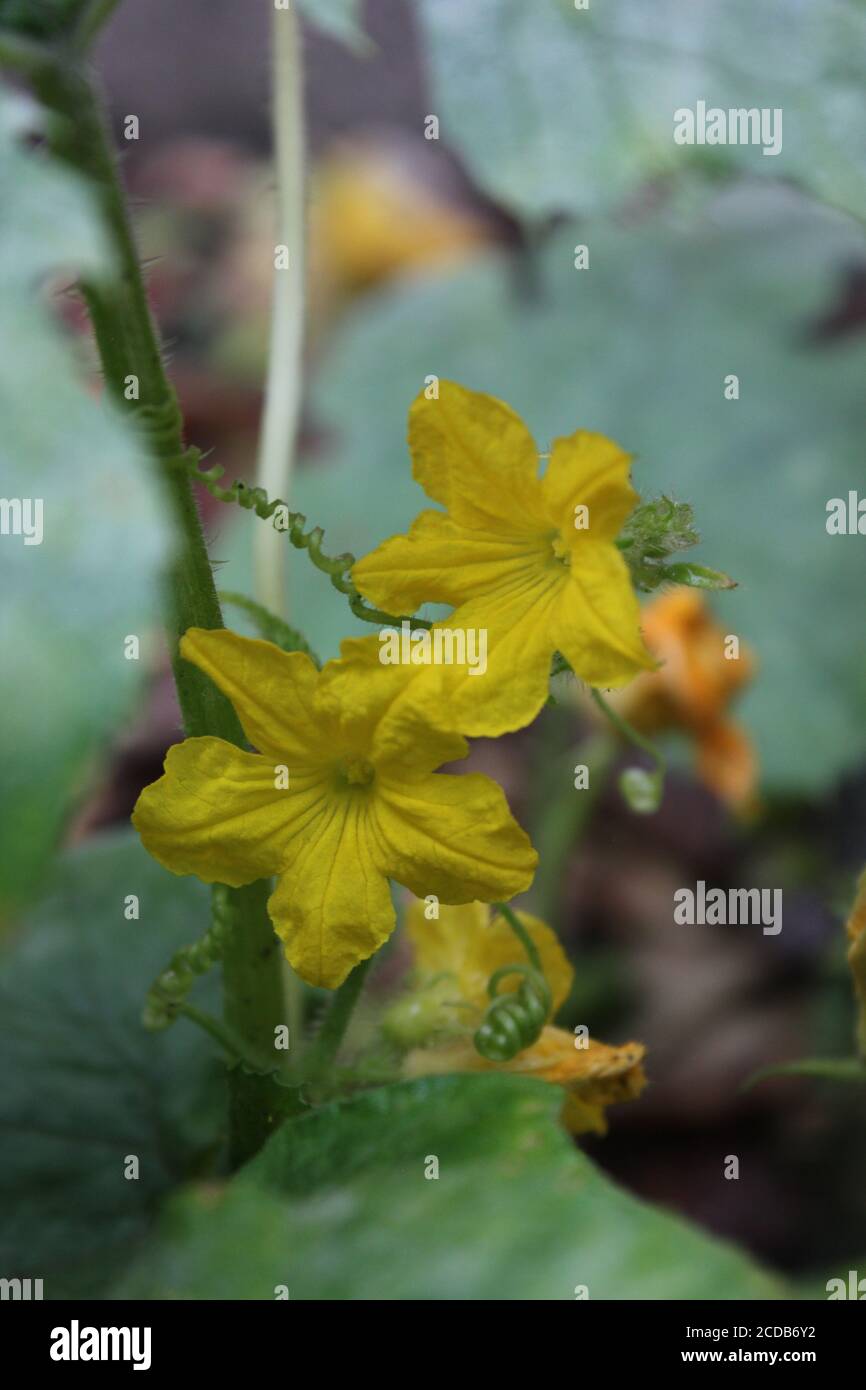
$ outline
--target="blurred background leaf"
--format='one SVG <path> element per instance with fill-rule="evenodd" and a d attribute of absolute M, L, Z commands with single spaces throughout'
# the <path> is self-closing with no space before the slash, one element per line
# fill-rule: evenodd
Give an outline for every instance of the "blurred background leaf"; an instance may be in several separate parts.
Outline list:
<path fill-rule="evenodd" d="M 556 1120 L 562 1098 L 542 1083 L 492 1075 L 480 1077 L 444 1077 L 394 1085 L 288 1123 L 225 1190 L 194 1191 L 171 1202 L 157 1237 L 119 1290 L 119 1297 L 273 1299 L 276 1286 L 287 1285 L 290 1299 L 475 1300 L 574 1299 L 576 1285 L 587 1285 L 590 1298 L 781 1298 L 786 1288 L 735 1249 L 626 1194 L 601 1174 L 587 1156 L 576 1150 Z M 431 1157 L 438 1159 L 438 1180 L 424 1178 Z"/>
<path fill-rule="evenodd" d="M 38 288 L 50 279 L 83 271 L 98 277 L 112 273 L 96 207 L 82 183 L 41 154 L 21 147 L 22 132 L 33 124 L 34 112 L 8 93 L 0 93 L 0 325 L 7 348 L 0 361 L 0 478 L 3 491 L 44 501 L 43 543 L 26 545 L 23 535 L 0 535 L 4 597 L 0 615 L 0 645 L 6 656 L 0 675 L 0 701 L 4 714 L 4 746 L 0 798 L 0 903 L 21 900 L 37 886 L 72 796 L 81 790 L 97 752 L 130 708 L 143 662 L 124 658 L 124 636 L 144 638 L 155 613 L 156 578 L 168 548 L 155 483 L 130 428 L 88 386 L 86 375 L 47 304 L 37 303 Z"/>
<path fill-rule="evenodd" d="M 343 41 L 358 52 L 363 52 L 369 48 L 369 41 L 363 29 L 361 10 L 361 0 L 299 0 L 299 7 L 306 18 L 332 36 Z"/>
<path fill-rule="evenodd" d="M 209 1039 L 185 1022 L 158 1036 L 145 1032 L 139 1020 L 145 991 L 176 949 L 203 933 L 209 921 L 209 891 L 195 879 L 175 879 L 148 857 L 136 839 L 125 834 L 96 840 L 58 863 L 47 895 L 22 927 L 19 942 L 0 959 L 0 1043 L 5 1077 L 0 1100 L 0 1202 L 4 1215 L 0 1244 L 0 1266 L 6 1276 L 43 1278 L 45 1298 L 99 1296 L 129 1259 L 147 1228 L 160 1198 L 181 1180 L 210 1167 L 220 1146 L 225 1070 Z M 196 986 L 196 1003 L 214 1001 L 215 977 Z M 125 920 L 124 900 L 131 893 L 139 897 L 140 920 Z M 123 1167 L 131 1154 L 139 1160 L 139 1179 L 126 1179 Z"/>
<path fill-rule="evenodd" d="M 866 115 L 862 73 L 866 59 L 866 13 L 860 0 L 764 0 L 731 0 L 722 7 L 713 0 L 621 0 L 577 10 L 571 0 L 476 0 L 417 0 L 428 45 L 434 109 L 443 122 L 442 135 L 457 147 L 473 177 L 494 198 L 529 223 L 559 212 L 586 212 L 613 205 L 642 181 L 699 161 L 763 176 L 794 177 L 818 196 L 866 218 L 866 169 L 860 136 Z M 759 146 L 678 146 L 673 142 L 674 111 L 700 101 L 724 108 L 783 108 L 783 144 L 778 156 L 764 156 Z"/>
<path fill-rule="evenodd" d="M 87 8 L 91 0 L 0 0 L 0 28 L 38 39 L 53 39 L 72 27 L 78 16 Z"/>

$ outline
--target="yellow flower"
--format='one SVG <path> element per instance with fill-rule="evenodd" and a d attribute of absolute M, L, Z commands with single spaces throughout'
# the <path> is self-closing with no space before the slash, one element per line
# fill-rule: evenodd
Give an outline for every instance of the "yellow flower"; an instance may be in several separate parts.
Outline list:
<path fill-rule="evenodd" d="M 381 666 L 376 637 L 349 642 L 356 660 L 348 676 L 342 661 L 329 662 L 320 673 L 308 656 L 224 631 L 188 630 L 181 642 L 181 654 L 205 672 L 232 702 L 255 753 L 243 751 L 216 737 L 192 738 L 168 750 L 164 776 L 141 793 L 132 818 L 148 852 L 171 871 L 237 887 L 274 874 L 279 878 L 267 908 L 292 966 L 308 983 L 334 988 L 389 937 L 395 920 L 387 879 L 392 878 L 419 895 L 434 894 L 445 904 L 512 896 L 530 884 L 538 856 L 511 815 L 501 788 L 482 774 L 434 775 L 435 767 L 467 755 L 465 740 L 391 714 L 411 675 L 405 668 Z"/>
<path fill-rule="evenodd" d="M 464 667 L 439 668 L 439 724 L 472 735 L 494 736 L 530 723 L 547 699 L 550 661 L 555 650 L 562 651 L 578 675 L 593 685 L 618 686 L 654 664 L 639 636 L 639 610 L 626 566 L 614 540 L 638 498 L 628 482 L 629 457 L 604 436 L 581 431 L 554 441 L 547 470 L 540 477 L 538 448 L 520 418 L 503 402 L 443 380 L 436 400 L 420 394 L 409 411 L 409 441 L 415 478 L 447 511 L 424 510 L 406 535 L 391 538 L 355 565 L 352 577 L 362 594 L 389 612 L 413 611 L 427 600 L 455 605 L 446 626 L 486 632 L 489 655 L 485 674 L 477 679 Z"/>
<path fill-rule="evenodd" d="M 479 216 L 450 202 L 418 179 L 403 150 L 381 141 L 355 140 L 338 148 L 317 169 L 312 179 L 310 253 L 313 284 L 325 283 L 337 292 L 354 293 L 408 270 L 448 264 L 465 257 L 490 237 Z"/>
<path fill-rule="evenodd" d="M 661 596 L 643 608 L 642 623 L 646 644 L 660 663 L 658 671 L 642 674 L 629 689 L 613 699 L 612 704 L 642 732 L 655 733 L 678 727 L 694 740 L 698 772 L 703 781 L 728 804 L 745 810 L 753 801 L 757 776 L 756 754 L 746 732 L 727 715 L 728 706 L 753 674 L 755 662 L 748 648 L 743 647 L 737 660 L 725 658 L 725 634 L 715 621 L 703 595 L 685 588 Z"/>
<path fill-rule="evenodd" d="M 591 1038 L 581 1040 L 566 1030 L 545 1025 L 537 1041 L 506 1063 L 490 1062 L 479 1054 L 466 1034 L 427 1048 L 410 1051 L 403 1065 L 408 1076 L 498 1070 L 534 1077 L 565 1088 L 563 1121 L 573 1133 L 606 1132 L 605 1106 L 639 1096 L 645 1082 L 642 1061 L 646 1048 L 635 1042 L 614 1048 Z M 482 903 L 440 909 L 438 920 L 427 920 L 423 903 L 414 903 L 408 911 L 407 928 L 421 982 L 446 978 L 452 983 L 454 999 L 449 1002 L 455 1029 L 475 1030 L 489 1001 L 486 982 L 496 969 L 523 960 L 521 945 L 501 915 L 492 917 L 488 906 Z M 553 930 L 539 919 L 523 913 L 516 914 L 536 946 L 553 997 L 551 1017 L 555 1015 L 571 989 L 573 971 Z M 443 991 L 440 995 L 443 1013 L 450 1007 Z"/>

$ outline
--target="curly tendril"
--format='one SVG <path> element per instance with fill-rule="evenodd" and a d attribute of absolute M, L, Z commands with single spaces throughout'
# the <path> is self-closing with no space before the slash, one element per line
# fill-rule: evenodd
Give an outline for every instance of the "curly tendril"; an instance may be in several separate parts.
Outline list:
<path fill-rule="evenodd" d="M 150 1031 L 161 1031 L 169 1027 L 180 1013 L 196 977 L 203 975 L 221 960 L 231 919 L 227 888 L 216 884 L 212 891 L 212 924 L 204 935 L 190 946 L 181 948 L 175 953 L 166 969 L 157 977 L 146 996 L 142 1017 L 143 1026 Z"/>
<path fill-rule="evenodd" d="M 493 1062 L 508 1061 L 537 1040 L 549 1016 L 552 1006 L 552 994 L 545 976 L 539 953 L 533 939 L 511 907 L 504 902 L 493 903 L 494 911 L 502 916 L 523 947 L 530 962 L 500 967 L 488 980 L 488 992 L 492 1000 L 474 1037 L 474 1044 L 480 1055 Z M 501 994 L 497 992 L 502 978 L 519 973 L 524 978 L 516 990 Z"/>
<path fill-rule="evenodd" d="M 489 978 L 488 991 L 492 1000 L 474 1037 L 475 1049 L 488 1060 L 496 1062 L 508 1061 L 537 1040 L 548 1018 L 552 1003 L 551 990 L 543 974 L 532 966 L 521 964 L 503 966 Z M 524 977 L 517 990 L 502 994 L 497 993 L 501 979 L 518 973 Z"/>
<path fill-rule="evenodd" d="M 328 576 L 333 587 L 347 598 L 352 613 L 361 620 L 380 626 L 398 626 L 404 621 L 410 621 L 414 627 L 430 628 L 433 624 L 426 619 L 391 615 L 368 604 L 348 576 L 356 557 L 348 551 L 332 558 L 321 551 L 324 538 L 323 527 L 307 528 L 307 518 L 299 512 L 291 512 L 287 503 L 278 498 L 270 500 L 265 489 L 236 480 L 230 487 L 222 486 L 218 481 L 226 471 L 218 464 L 206 470 L 201 467 L 202 455 L 198 449 L 192 448 L 176 460 L 193 480 L 203 485 L 216 500 L 225 503 L 236 503 L 264 520 L 271 520 L 275 530 L 287 534 L 289 541 L 297 549 L 306 550 L 313 565 Z"/>

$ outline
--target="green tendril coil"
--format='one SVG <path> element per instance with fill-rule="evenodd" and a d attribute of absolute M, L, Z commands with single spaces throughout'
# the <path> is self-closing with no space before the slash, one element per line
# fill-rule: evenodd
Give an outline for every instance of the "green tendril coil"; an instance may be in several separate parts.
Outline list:
<path fill-rule="evenodd" d="M 212 891 L 212 924 L 206 933 L 190 946 L 181 948 L 174 954 L 165 970 L 159 975 L 147 993 L 142 1014 L 142 1022 L 147 1031 L 161 1031 L 171 1026 L 191 989 L 196 977 L 203 975 L 221 960 L 227 933 L 231 920 L 227 889 L 221 885 L 215 885 Z"/>
<path fill-rule="evenodd" d="M 489 978 L 488 991 L 492 1001 L 488 1006 L 483 1020 L 474 1036 L 474 1045 L 479 1054 L 489 1061 L 502 1062 L 510 1060 L 537 1040 L 549 1016 L 552 1005 L 551 991 L 543 973 L 523 963 L 501 967 Z M 497 993 L 501 979 L 517 973 L 524 977 L 517 989 L 503 994 Z"/>
<path fill-rule="evenodd" d="M 313 564 L 328 577 L 333 587 L 347 598 L 352 613 L 361 620 L 380 626 L 398 626 L 404 621 L 411 621 L 414 627 L 430 628 L 433 624 L 429 620 L 391 615 L 368 604 L 348 576 L 356 557 L 348 551 L 332 558 L 321 551 L 325 532 L 318 526 L 306 530 L 307 518 L 299 512 L 291 512 L 281 499 L 269 499 L 265 489 L 236 480 L 231 487 L 223 487 L 218 480 L 225 474 L 222 466 L 216 465 L 206 470 L 201 467 L 201 453 L 196 449 L 189 449 L 178 461 L 193 480 L 203 485 L 216 500 L 225 503 L 236 503 L 264 520 L 271 520 L 279 508 L 284 509 L 286 525 L 274 526 L 281 533 L 285 533 L 294 548 L 306 551 Z"/>

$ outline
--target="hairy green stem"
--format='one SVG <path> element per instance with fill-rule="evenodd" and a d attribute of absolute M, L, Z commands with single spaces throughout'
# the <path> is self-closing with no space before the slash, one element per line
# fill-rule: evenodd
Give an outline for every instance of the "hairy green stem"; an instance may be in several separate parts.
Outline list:
<path fill-rule="evenodd" d="M 231 704 L 205 675 L 179 657 L 179 639 L 188 627 L 221 628 L 222 618 L 202 529 L 186 473 L 176 465 L 185 453 L 181 412 L 165 371 L 159 337 L 150 312 L 134 238 L 101 103 L 85 70 L 58 61 L 35 75 L 35 90 L 53 114 L 51 141 L 54 152 L 86 177 L 95 190 L 118 263 L 118 273 L 109 281 L 88 281 L 81 286 L 90 312 L 108 391 L 118 407 L 132 417 L 156 466 L 178 536 L 178 553 L 167 580 L 167 626 L 174 672 L 186 732 L 191 736 L 213 735 L 242 746 L 243 733 Z M 227 1024 L 257 1054 L 264 1036 L 268 1038 L 267 1056 L 272 1052 L 275 1027 L 284 1019 L 279 951 L 266 910 L 267 884 L 256 884 L 229 893 L 232 921 L 224 952 L 224 1011 Z M 233 1153 L 250 1154 L 265 1135 L 256 1113 L 263 1107 L 243 1104 L 248 1075 L 239 1067 L 232 1072 Z M 261 1077 L 256 1092 L 261 1102 Z"/>

